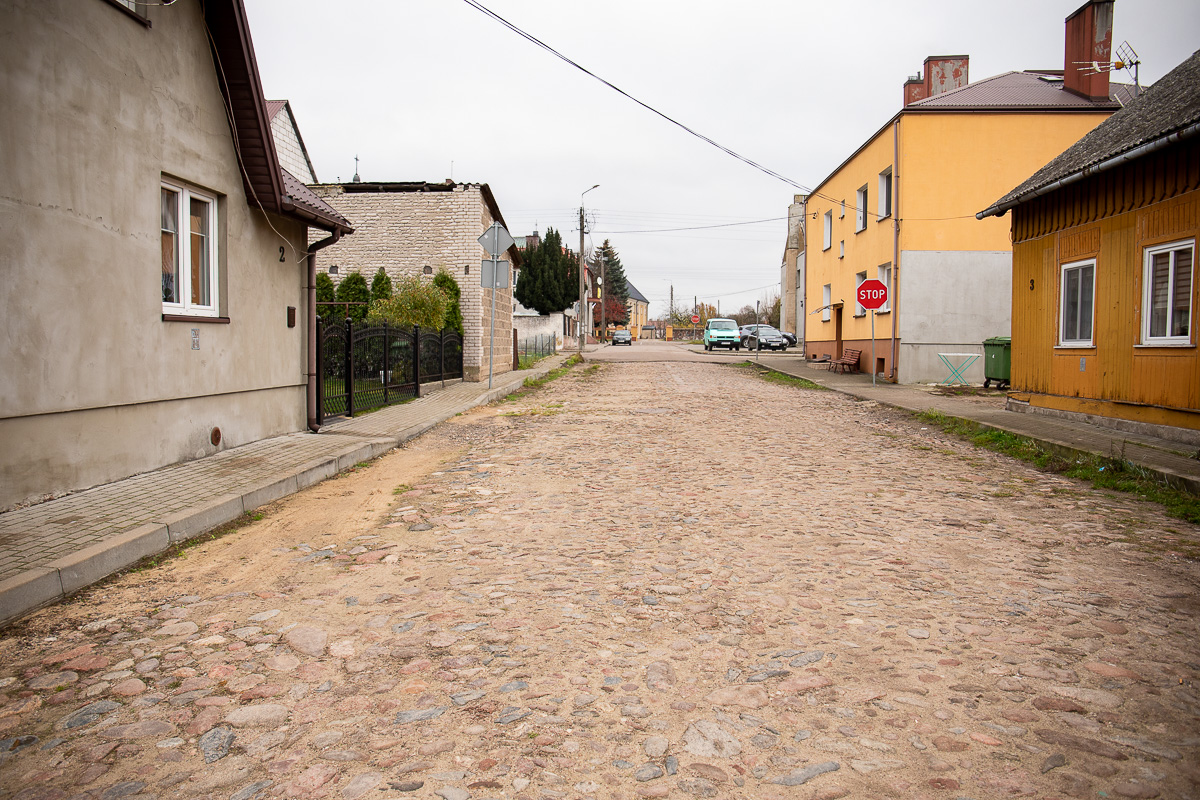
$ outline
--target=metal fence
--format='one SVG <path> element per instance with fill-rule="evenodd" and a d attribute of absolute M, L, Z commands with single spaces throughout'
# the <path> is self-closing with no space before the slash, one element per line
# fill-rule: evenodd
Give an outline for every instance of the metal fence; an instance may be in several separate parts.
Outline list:
<path fill-rule="evenodd" d="M 531 358 L 537 360 L 557 353 L 557 336 L 553 334 L 544 334 L 532 336 L 517 342 L 517 356 L 521 359 Z"/>
<path fill-rule="evenodd" d="M 318 394 L 320 398 L 318 422 L 323 423 L 327 417 L 349 416 L 420 396 L 421 383 L 462 378 L 463 337 L 452 331 L 432 332 L 386 325 L 377 326 L 357 325 L 348 319 L 344 322 L 329 323 L 318 317 Z"/>

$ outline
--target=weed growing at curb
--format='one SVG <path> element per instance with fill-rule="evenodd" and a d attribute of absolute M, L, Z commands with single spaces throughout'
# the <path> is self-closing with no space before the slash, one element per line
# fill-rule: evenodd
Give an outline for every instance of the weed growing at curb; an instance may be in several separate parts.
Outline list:
<path fill-rule="evenodd" d="M 762 379 L 768 382 L 803 389 L 828 391 L 829 388 L 804 378 L 790 375 L 773 370 L 760 367 L 751 361 L 744 361 L 733 365 L 738 368 L 751 369 Z"/>
<path fill-rule="evenodd" d="M 917 420 L 939 427 L 946 432 L 964 438 L 976 446 L 1004 454 L 1033 465 L 1040 470 L 1090 482 L 1094 487 L 1129 493 L 1163 506 L 1169 515 L 1200 525 L 1200 498 L 1169 485 L 1145 469 L 1125 459 L 1122 451 L 1111 456 L 1081 455 L 1073 459 L 1057 454 L 1031 438 L 1003 431 L 988 429 L 972 421 L 945 415 L 935 410 L 916 413 Z M 1183 540 L 1184 547 L 1172 549 L 1189 558 L 1200 558 L 1200 542 Z"/>
<path fill-rule="evenodd" d="M 503 398 L 502 402 L 512 402 L 521 398 L 568 373 L 576 365 L 584 360 L 577 354 L 570 357 L 560 366 L 549 371 L 543 376 L 539 378 L 527 378 L 520 389 L 511 393 Z"/>

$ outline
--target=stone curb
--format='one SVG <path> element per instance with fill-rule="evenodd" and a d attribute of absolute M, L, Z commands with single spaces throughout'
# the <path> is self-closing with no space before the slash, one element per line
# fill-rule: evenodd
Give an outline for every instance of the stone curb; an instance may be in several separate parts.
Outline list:
<path fill-rule="evenodd" d="M 490 404 L 520 388 L 523 381 L 487 390 L 477 396 L 434 411 L 429 417 L 402 430 L 394 436 L 377 436 L 365 439 L 342 436 L 348 443 L 291 470 L 247 486 L 242 493 L 221 495 L 137 528 L 122 532 L 42 566 L 27 570 L 0 583 L 0 628 L 38 609 L 58 601 L 144 558 L 164 551 L 172 545 L 200 535 L 263 505 L 283 498 L 388 452 L 452 417 L 477 406 Z M 523 378 L 540 378 L 560 364 L 559 358 L 553 363 L 522 371 Z M 340 435 L 335 431 L 327 435 L 332 440 Z"/>
<path fill-rule="evenodd" d="M 1108 454 L 1069 443 L 968 417 L 940 412 L 946 417 L 974 424 L 985 430 L 989 430 L 1017 435 L 1037 442 L 1056 454 L 1065 458 L 1076 458 L 1082 456 L 1095 456 L 1106 457 Z M 1194 494 L 1200 495 L 1200 480 L 1192 476 L 1180 474 L 1168 468 L 1152 466 L 1130 460 L 1140 468 L 1176 488 Z M 910 413 L 922 413 L 919 409 L 865 395 L 846 388 L 841 388 L 827 384 L 819 384 L 824 388 L 864 401 L 869 401 Z M 756 365 L 759 370 L 766 370 L 790 377 L 801 377 L 767 365 Z"/>

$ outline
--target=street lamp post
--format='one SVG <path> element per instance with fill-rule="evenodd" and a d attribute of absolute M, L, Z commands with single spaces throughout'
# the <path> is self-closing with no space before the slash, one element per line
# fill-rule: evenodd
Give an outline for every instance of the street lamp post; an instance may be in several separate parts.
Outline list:
<path fill-rule="evenodd" d="M 597 184 L 581 193 L 581 203 L 579 215 L 579 230 L 580 234 L 579 255 L 579 287 L 580 291 L 579 310 L 577 321 L 579 328 L 579 354 L 581 358 L 584 351 L 585 339 L 584 316 L 586 305 L 586 292 L 584 246 L 584 237 L 585 217 L 583 196 L 592 190 L 600 186 Z"/>

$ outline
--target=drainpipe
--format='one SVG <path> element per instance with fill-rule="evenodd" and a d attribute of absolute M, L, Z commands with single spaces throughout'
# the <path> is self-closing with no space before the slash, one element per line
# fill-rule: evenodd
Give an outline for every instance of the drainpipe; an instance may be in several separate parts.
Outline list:
<path fill-rule="evenodd" d="M 892 333 L 891 338 L 891 367 L 889 379 L 894 383 L 898 382 L 897 359 L 897 347 L 898 293 L 900 270 L 900 225 L 899 221 L 900 177 L 898 149 L 899 127 L 899 115 L 893 124 L 893 178 L 892 182 L 893 200 L 893 226 L 894 234 L 893 248 L 891 300 Z"/>
<path fill-rule="evenodd" d="M 308 264 L 307 303 L 307 336 L 308 340 L 307 357 L 307 419 L 308 429 L 316 434 L 319 430 L 317 407 L 317 351 L 318 345 L 316 333 L 316 293 L 315 289 L 316 269 L 316 252 L 339 241 L 341 237 L 341 229 L 335 229 L 330 236 L 308 246 L 306 256 Z"/>

